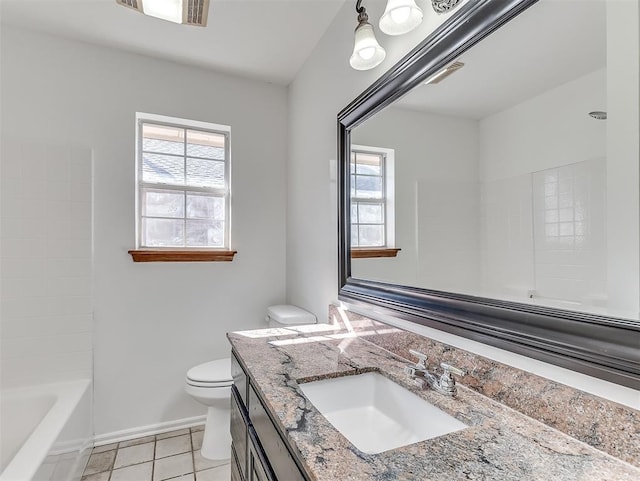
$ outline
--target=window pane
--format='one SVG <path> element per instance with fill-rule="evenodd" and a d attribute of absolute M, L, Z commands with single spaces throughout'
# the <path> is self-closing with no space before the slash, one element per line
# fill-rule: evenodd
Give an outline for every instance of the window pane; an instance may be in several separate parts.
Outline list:
<path fill-rule="evenodd" d="M 187 133 L 187 156 L 200 157 L 219 160 L 225 160 L 225 136 L 221 134 L 189 130 Z"/>
<path fill-rule="evenodd" d="M 360 174 L 379 176 L 381 175 L 381 170 L 380 165 L 370 165 L 358 164 L 357 167 L 357 173 Z"/>
<path fill-rule="evenodd" d="M 382 198 L 382 179 L 379 177 L 374 177 L 362 176 L 356 175 L 356 196 L 363 198 Z"/>
<path fill-rule="evenodd" d="M 167 153 L 171 154 L 184 155 L 184 129 L 165 126 L 152 124 L 143 124 L 142 130 L 143 150 L 159 153 Z"/>
<path fill-rule="evenodd" d="M 187 161 L 187 184 L 193 186 L 224 188 L 225 186 L 225 163 L 220 161 L 195 159 L 188 158 Z"/>
<path fill-rule="evenodd" d="M 224 222 L 211 220 L 187 220 L 187 246 L 224 247 Z"/>
<path fill-rule="evenodd" d="M 142 241 L 144 246 L 155 247 L 167 247 L 184 246 L 184 221 L 182 220 L 147 218 L 142 218 Z"/>
<path fill-rule="evenodd" d="M 574 219 L 574 210 L 570 208 L 565 208 L 567 209 L 559 209 L 554 212 L 558 212 L 559 216 L 559 220 L 564 222 L 573 221 Z"/>
<path fill-rule="evenodd" d="M 383 226 L 379 226 L 359 225 L 359 236 L 360 246 L 380 246 L 384 245 L 384 241 Z"/>
<path fill-rule="evenodd" d="M 351 223 L 353 224 L 358 223 L 358 203 L 355 203 L 355 202 L 351 204 Z"/>
<path fill-rule="evenodd" d="M 383 211 L 382 204 L 372 204 L 360 203 L 359 206 L 359 223 L 383 223 Z"/>
<path fill-rule="evenodd" d="M 357 163 L 357 169 L 356 173 L 361 174 L 372 175 L 376 175 L 380 176 L 381 174 L 382 156 L 378 154 L 374 154 L 362 153 L 358 152 L 356 155 Z"/>
<path fill-rule="evenodd" d="M 351 228 L 351 244 L 354 248 L 359 246 L 358 239 L 358 226 L 356 225 L 352 225 Z"/>
<path fill-rule="evenodd" d="M 219 220 L 224 221 L 225 219 L 225 201 L 224 197 L 215 197 L 210 195 L 193 193 L 189 193 L 187 196 L 187 218 L 195 218 Z"/>
<path fill-rule="evenodd" d="M 571 222 L 565 222 L 559 224 L 559 234 L 562 236 L 573 236 L 574 234 L 574 224 Z"/>
<path fill-rule="evenodd" d="M 143 166 L 142 177 L 144 182 L 162 183 L 167 184 L 184 185 L 184 159 L 180 157 L 143 153 Z"/>
<path fill-rule="evenodd" d="M 350 178 L 350 192 L 351 197 L 354 197 L 355 195 L 355 186 L 356 184 L 355 175 L 351 175 Z"/>
<path fill-rule="evenodd" d="M 142 215 L 152 217 L 184 217 L 184 193 L 182 192 L 143 189 L 142 195 L 143 199 L 142 207 L 143 209 Z"/>

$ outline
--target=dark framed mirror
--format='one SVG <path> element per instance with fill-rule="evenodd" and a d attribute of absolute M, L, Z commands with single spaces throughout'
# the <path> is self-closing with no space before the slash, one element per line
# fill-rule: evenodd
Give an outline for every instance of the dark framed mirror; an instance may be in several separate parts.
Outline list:
<path fill-rule="evenodd" d="M 426 277 L 430 282 L 418 282 L 416 276 L 401 277 L 381 269 L 375 270 L 364 268 L 364 263 L 354 270 L 353 252 L 359 251 L 351 244 L 362 241 L 357 232 L 354 236 L 354 229 L 360 228 L 361 219 L 352 197 L 359 195 L 356 183 L 365 180 L 372 182 L 371 172 L 378 172 L 374 158 L 377 151 L 369 151 L 363 145 L 377 141 L 380 136 L 370 133 L 368 141 L 366 135 L 360 135 L 365 126 L 374 122 L 389 111 L 390 106 L 402 103 L 405 107 L 410 105 L 417 88 L 432 79 L 457 61 L 464 63 L 466 55 L 471 55 L 469 65 L 480 56 L 473 53 L 476 47 L 482 47 L 484 41 L 496 39 L 490 52 L 499 50 L 499 45 L 510 43 L 497 36 L 511 23 L 536 12 L 545 0 L 528 0 L 480 0 L 467 3 L 459 8 L 457 13 L 430 35 L 412 51 L 338 114 L 338 122 L 339 242 L 339 298 L 345 302 L 370 308 L 374 306 L 380 312 L 416 323 L 449 332 L 589 375 L 634 388 L 640 388 L 640 325 L 637 305 L 639 293 L 634 283 L 610 286 L 608 290 L 623 291 L 629 286 L 632 309 L 625 311 L 618 309 L 605 309 L 600 306 L 607 303 L 596 287 L 606 284 L 606 271 L 610 279 L 615 278 L 618 267 L 629 270 L 624 275 L 635 276 L 634 282 L 638 283 L 637 256 L 639 245 L 631 245 L 631 255 L 627 258 L 622 254 L 620 263 L 608 262 L 592 255 L 597 260 L 589 263 L 590 273 L 597 270 L 604 272 L 601 282 L 590 281 L 586 283 L 579 279 L 570 279 L 566 285 L 586 284 L 585 290 L 591 294 L 592 304 L 578 302 L 574 298 L 557 299 L 551 294 L 546 295 L 550 300 L 546 303 L 543 294 L 551 293 L 551 281 L 541 287 L 528 288 L 526 283 L 520 283 L 509 295 L 495 294 L 496 291 L 458 287 L 453 280 L 471 277 L 463 270 L 456 273 L 446 282 L 435 278 L 435 268 L 426 269 Z M 584 242 L 594 242 L 595 234 L 590 237 L 581 234 L 587 225 L 590 233 L 597 232 L 597 216 L 591 215 L 588 223 L 578 216 L 583 214 L 577 210 L 585 205 L 583 199 L 575 193 L 571 222 L 563 222 L 562 218 L 553 220 L 554 226 L 550 225 L 550 216 L 558 214 L 561 218 L 568 211 L 557 205 L 552 206 L 555 211 L 543 204 L 541 243 L 557 242 L 572 242 L 572 249 L 562 248 L 563 255 L 575 255 L 585 252 Z M 558 165 L 536 167 L 526 174 L 531 186 L 525 197 L 534 199 L 531 203 L 532 230 L 535 230 L 535 189 L 538 184 L 543 191 L 541 199 L 544 204 L 544 190 L 549 197 L 551 191 L 563 183 L 558 178 L 570 171 L 575 173 L 576 178 L 584 178 L 584 169 L 595 172 L 606 158 L 602 161 L 595 158 L 565 160 Z M 464 107 L 473 104 L 472 99 L 483 96 L 482 82 L 464 81 L 461 73 L 453 73 L 452 78 L 461 75 L 459 83 L 469 95 Z M 427 247 L 431 256 L 445 259 L 443 273 L 460 257 L 456 252 L 445 252 L 445 247 Z M 589 73 L 593 66 L 585 66 L 580 75 L 590 82 L 599 75 L 611 83 L 613 76 L 609 73 Z M 527 63 L 533 71 L 544 71 L 545 57 L 531 55 Z M 596 129 L 593 137 L 607 137 L 608 142 L 617 141 L 612 135 L 605 135 L 602 125 L 590 124 L 586 129 Z M 437 99 L 446 95 L 446 90 L 433 90 L 427 94 L 419 94 L 430 98 L 431 106 L 438 104 Z M 400 260 L 404 254 L 410 260 L 411 250 L 410 246 L 397 245 L 383 247 L 393 247 Z M 385 235 L 376 233 L 374 229 L 369 229 L 367 233 L 363 230 L 362 238 L 374 239 L 373 246 L 380 239 L 385 239 Z M 370 218 L 384 216 L 372 208 L 370 199 L 365 199 L 366 215 Z M 396 180 L 401 176 L 397 173 L 404 167 L 402 157 L 398 152 L 393 161 L 396 171 Z M 599 236 L 609 239 L 609 250 L 618 238 L 626 238 L 624 229 L 621 235 L 603 234 Z M 604 2 L 593 1 L 593 14 L 594 22 L 603 15 L 596 9 L 604 7 Z M 376 260 L 376 267 L 392 265 L 394 257 L 386 254 L 385 259 Z M 539 29 L 537 35 L 545 36 L 545 29 L 552 31 L 551 25 L 538 20 Z M 559 32 L 569 35 L 565 28 L 570 25 L 559 16 L 557 22 Z M 593 187 L 589 183 L 590 189 L 584 198 L 595 199 L 594 189 L 602 194 L 605 188 Z M 589 46 L 589 50 L 584 57 L 590 61 L 597 57 L 595 47 Z M 477 106 L 475 120 L 495 114 L 492 110 L 480 114 Z M 395 193 L 402 193 L 408 190 L 406 186 L 395 184 Z M 398 213 L 402 214 L 404 210 L 399 208 L 397 201 L 395 226 L 399 224 Z M 449 186 L 442 190 L 468 191 L 456 184 L 453 189 Z M 624 224 L 622 228 L 637 229 L 637 225 L 629 226 L 618 218 L 618 224 Z M 482 205 L 482 201 L 470 197 L 470 205 Z M 601 212 L 605 207 L 589 207 L 589 212 Z M 548 266 L 542 266 L 533 262 L 533 268 L 550 270 Z M 446 118 L 450 119 L 453 113 L 461 110 L 446 110 Z M 637 110 L 638 106 L 631 102 L 624 108 Z M 578 181 L 572 181 L 572 190 L 579 191 Z M 590 155 L 598 149 L 589 146 L 585 149 Z M 563 192 L 557 193 L 551 193 L 564 202 Z M 482 214 L 471 214 L 470 219 L 484 218 Z M 460 92 L 454 92 L 449 98 L 461 98 Z M 433 182 L 424 184 L 432 187 L 425 192 L 435 191 Z M 537 256 L 542 256 L 533 247 L 528 250 Z M 478 191 L 486 192 L 485 185 L 477 186 Z M 530 44 L 536 44 L 536 37 L 527 39 Z M 502 137 L 517 136 L 513 132 L 508 132 Z M 631 195 L 632 202 L 638 203 L 637 196 Z M 571 91 L 579 91 L 578 87 L 571 84 Z M 380 166 L 387 158 L 380 155 Z M 412 211 L 411 219 L 416 219 L 418 214 Z M 482 261 L 492 266 L 496 261 Z M 518 89 L 501 88 L 504 92 Z M 515 182 L 514 177 L 509 180 L 510 186 Z M 362 160 L 355 159 L 356 154 L 362 156 Z M 637 212 L 638 205 L 634 205 L 632 211 Z M 467 259 L 459 264 L 470 264 Z M 553 267 L 552 272 L 558 271 L 559 267 Z M 354 262 L 371 262 L 358 259 Z M 553 184 L 545 179 L 555 179 Z M 594 249 L 588 244 L 590 254 Z M 637 171 L 629 173 L 637 177 Z M 421 186 L 417 183 L 413 186 L 417 189 Z M 634 141 L 637 145 L 637 130 Z M 539 141 L 544 146 L 545 138 Z M 388 145 L 379 145 L 376 147 L 388 147 Z M 412 259 L 409 264 L 417 264 Z M 636 188 L 639 180 L 635 178 Z M 471 74 L 472 67 L 467 67 Z M 473 255 L 466 258 L 473 260 Z M 416 237 L 415 228 L 412 235 Z M 358 178 L 362 171 L 362 179 Z M 396 235 L 396 243 L 400 236 Z M 577 266 L 583 270 L 585 266 Z M 522 295 L 522 300 L 516 295 Z M 558 4 L 550 6 L 556 8 Z"/>

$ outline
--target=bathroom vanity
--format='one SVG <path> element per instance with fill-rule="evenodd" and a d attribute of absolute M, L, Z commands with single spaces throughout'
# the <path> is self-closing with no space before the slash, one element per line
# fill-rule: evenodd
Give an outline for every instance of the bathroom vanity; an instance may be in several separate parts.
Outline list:
<path fill-rule="evenodd" d="M 477 374 L 473 369 L 457 384 L 457 396 L 446 396 L 431 389 L 422 387 L 405 372 L 405 367 L 415 362 L 393 353 L 383 344 L 391 339 L 405 343 L 415 335 L 366 319 L 343 324 L 334 317 L 331 323 L 297 328 L 237 332 L 228 334 L 232 347 L 234 383 L 231 422 L 233 445 L 232 479 L 236 481 L 269 480 L 289 481 L 384 480 L 424 480 L 483 479 L 496 481 L 507 480 L 638 480 L 640 476 L 637 434 L 640 424 L 637 410 L 615 405 L 610 408 L 599 406 L 595 415 L 622 417 L 620 425 L 599 428 L 622 430 L 617 440 L 607 446 L 607 432 L 591 433 L 602 445 L 600 450 L 481 394 L 479 386 L 464 385 Z M 463 424 L 463 428 L 446 434 L 375 453 L 361 451 L 340 432 L 304 394 L 300 386 L 322 379 L 344 378 L 346 382 L 372 372 L 384 377 L 436 408 L 435 413 L 442 412 Z M 399 401 L 396 409 L 416 419 L 428 414 L 420 408 L 410 408 Z M 376 426 L 363 424 L 362 429 L 375 436 Z M 576 393 L 573 401 L 580 404 L 580 396 L 593 397 L 584 393 Z M 568 406 L 563 417 L 574 416 Z M 484 361 L 478 357 L 476 364 L 480 367 Z M 442 355 L 433 350 L 426 355 Z M 617 456 L 616 448 L 625 453 Z"/>

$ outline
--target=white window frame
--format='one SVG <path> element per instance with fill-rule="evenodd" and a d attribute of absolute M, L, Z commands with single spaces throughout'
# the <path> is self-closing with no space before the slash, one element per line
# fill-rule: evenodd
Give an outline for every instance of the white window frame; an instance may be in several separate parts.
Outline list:
<path fill-rule="evenodd" d="M 159 250 L 198 250 L 225 251 L 230 249 L 231 241 L 231 127 L 225 125 L 140 112 L 136 112 L 135 140 L 136 144 L 135 167 L 135 208 L 136 216 L 135 235 L 136 249 Z M 143 150 L 142 127 L 145 123 L 191 130 L 201 131 L 225 135 L 225 183 L 224 188 L 213 188 L 185 185 L 179 186 L 157 183 L 142 182 Z M 202 192 L 219 194 L 225 197 L 224 246 L 220 247 L 198 246 L 146 246 L 142 244 L 142 206 L 141 193 L 143 188 L 156 188 L 164 190 L 174 190 L 178 192 Z"/>
<path fill-rule="evenodd" d="M 351 144 L 351 153 L 355 152 L 375 154 L 383 156 L 382 168 L 383 178 L 383 199 L 359 199 L 358 202 L 365 202 L 369 201 L 378 203 L 382 200 L 384 207 L 384 237 L 385 241 L 383 246 L 351 246 L 360 249 L 395 248 L 395 150 L 388 148 Z M 353 225 L 353 219 L 350 224 Z"/>

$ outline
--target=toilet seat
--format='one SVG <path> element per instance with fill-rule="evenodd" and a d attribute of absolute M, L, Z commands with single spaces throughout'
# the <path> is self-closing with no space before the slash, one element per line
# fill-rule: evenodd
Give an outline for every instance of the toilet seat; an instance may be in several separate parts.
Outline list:
<path fill-rule="evenodd" d="M 210 388 L 222 388 L 229 387 L 233 385 L 233 381 L 218 382 L 214 383 L 194 381 L 188 378 L 187 377 L 186 383 L 191 386 L 197 387 Z"/>
<path fill-rule="evenodd" d="M 231 375 L 231 369 L 230 358 L 225 358 L 207 362 L 196 366 L 190 369 L 187 373 L 186 380 L 187 384 L 198 387 L 213 388 L 223 388 L 231 386 L 234 383 Z"/>

